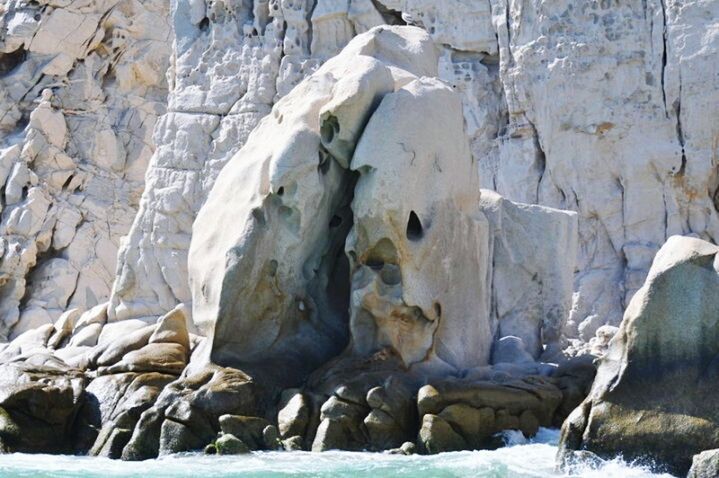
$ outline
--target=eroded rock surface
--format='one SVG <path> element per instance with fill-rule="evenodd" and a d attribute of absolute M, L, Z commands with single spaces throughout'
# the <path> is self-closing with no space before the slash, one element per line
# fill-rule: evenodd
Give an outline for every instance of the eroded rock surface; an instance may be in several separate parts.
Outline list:
<path fill-rule="evenodd" d="M 707 478 L 714 477 L 719 475 L 719 450 L 713 449 L 715 450 L 710 450 L 704 451 L 694 456 L 692 460 L 692 465 L 686 478 Z"/>
<path fill-rule="evenodd" d="M 341 351 L 351 336 L 352 351 L 363 356 L 387 345 L 397 351 L 406 367 L 423 361 L 439 366 L 470 368 L 488 363 L 493 330 L 489 320 L 487 224 L 479 209 L 478 179 L 463 131 L 460 97 L 438 81 L 419 77 L 436 75 L 436 51 L 430 37 L 419 28 L 382 28 L 361 35 L 276 105 L 271 116 L 262 121 L 243 148 L 222 171 L 194 225 L 189 260 L 195 321 L 212 341 L 212 361 L 246 367 L 277 368 L 278 363 L 292 364 L 287 386 Z M 427 185 L 396 198 L 392 197 L 405 180 Z M 439 123 L 429 120 L 432 115 L 441 114 Z M 443 134 L 434 131 L 439 124 Z"/>
<path fill-rule="evenodd" d="M 488 411 L 459 401 L 432 413 L 418 413 L 414 396 L 425 381 L 456 377 L 467 387 L 498 387 L 537 374 L 561 392 L 554 423 L 582 400 L 593 371 L 590 355 L 567 361 L 562 352 L 605 354 L 626 304 L 643 282 L 658 247 L 673 233 L 717 241 L 717 103 L 717 3 L 704 1 L 548 2 L 481 0 L 437 2 L 422 0 L 307 0 L 39 1 L 11 0 L 0 5 L 0 333 L 0 363 L 35 370 L 53 383 L 56 370 L 89 382 L 69 406 L 64 394 L 51 395 L 64 412 L 48 425 L 59 437 L 72 422 L 74 450 L 135 459 L 215 444 L 214 451 L 247 451 L 254 446 L 220 427 L 223 414 L 273 421 L 281 387 L 300 386 L 282 406 L 277 432 L 287 449 L 400 448 L 415 440 L 424 452 L 480 445 L 456 423 L 489 423 Z M 369 35 L 349 42 L 380 24 L 418 26 L 400 49 Z M 493 408 L 499 427 L 535 428 L 536 411 L 507 414 Z M 188 260 L 193 223 L 201 209 L 197 238 L 206 250 Z M 696 426 L 702 440 L 712 436 L 713 418 Z M 352 60 L 334 58 L 350 43 Z"/>
<path fill-rule="evenodd" d="M 129 231 L 144 185 L 144 174 L 155 147 L 152 135 L 157 118 L 166 111 L 167 82 L 164 75 L 169 67 L 172 41 L 168 2 L 162 0 L 137 2 L 132 0 L 63 2 L 12 0 L 0 6 L 0 185 L 3 195 L 0 229 L 0 338 L 12 338 L 29 329 L 52 323 L 68 308 L 88 309 L 108 299 L 114 278 L 120 240 Z"/>
<path fill-rule="evenodd" d="M 0 367 L 1 376 L 0 390 L 0 452 L 12 452 L 37 453 L 43 452 L 68 453 L 73 452 L 73 429 L 76 416 L 83 402 L 86 379 L 74 370 L 19 364 L 5 364 Z"/>

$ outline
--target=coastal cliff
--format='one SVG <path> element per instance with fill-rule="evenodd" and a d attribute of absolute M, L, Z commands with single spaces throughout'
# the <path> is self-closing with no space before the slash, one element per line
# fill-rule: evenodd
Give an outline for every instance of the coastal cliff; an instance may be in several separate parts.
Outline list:
<path fill-rule="evenodd" d="M 613 457 L 632 432 L 607 424 L 618 436 L 595 440 L 596 423 L 612 423 L 627 407 L 600 417 L 612 393 L 640 401 L 644 368 L 621 374 L 622 353 L 675 364 L 675 343 L 668 339 L 642 347 L 626 337 L 684 328 L 689 319 L 682 301 L 654 304 L 662 244 L 678 234 L 709 247 L 719 239 L 719 75 L 719 3 L 708 1 L 557 2 L 480 0 L 437 2 L 422 0 L 74 0 L 11 0 L 0 6 L 0 234 L 0 443 L 5 451 L 80 452 L 132 460 L 185 450 L 224 452 L 258 449 L 441 451 L 495 447 L 497 431 L 513 429 L 532 437 L 540 426 L 558 426 L 579 405 L 565 426 L 562 460 L 570 466 L 578 448 Z M 693 454 L 719 444 L 699 442 L 690 440 L 672 470 L 686 472 Z M 688 277 L 689 305 L 708 304 L 714 285 L 696 289 Z M 714 350 L 694 343 L 699 333 L 685 344 L 705 351 L 691 369 L 712 368 Z M 670 440 L 635 452 L 665 462 Z M 666 314 L 662 320 L 638 307 L 639 301 Z M 695 377 L 700 389 L 713 386 L 703 371 Z M 697 322 L 715 328 L 708 310 Z M 589 392 L 599 356 L 599 377 Z"/>

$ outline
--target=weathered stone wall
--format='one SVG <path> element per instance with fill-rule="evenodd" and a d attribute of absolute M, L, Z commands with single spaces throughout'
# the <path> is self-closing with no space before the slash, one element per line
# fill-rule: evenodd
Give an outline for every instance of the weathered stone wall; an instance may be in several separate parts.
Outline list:
<path fill-rule="evenodd" d="M 261 64 L 270 71 L 249 68 L 248 88 L 267 92 L 263 106 L 246 115 L 220 115 L 221 125 L 243 117 L 246 133 L 268 109 L 270 104 L 345 44 L 355 34 L 381 20 L 374 7 L 382 7 L 383 21 L 407 21 L 425 27 L 441 46 L 440 76 L 462 93 L 467 130 L 483 184 L 512 200 L 574 210 L 580 214 L 580 237 L 569 333 L 587 340 L 605 323 L 617 324 L 628 299 L 641 284 L 655 252 L 669 235 L 694 233 L 712 241 L 719 232 L 714 198 L 719 184 L 716 161 L 719 88 L 716 78 L 717 42 L 706 23 L 718 18 L 712 2 L 632 2 L 618 6 L 610 2 L 558 3 L 479 1 L 449 2 L 440 9 L 434 3 L 410 0 L 377 2 L 319 2 L 315 5 L 305 2 L 256 4 L 254 16 L 267 7 L 272 22 L 262 29 L 243 21 L 253 35 L 231 46 L 245 50 L 251 42 L 277 43 L 273 53 L 263 52 Z M 245 135 L 227 136 L 225 127 L 204 125 L 195 144 L 203 179 L 192 186 L 155 188 L 153 203 L 183 205 L 182 213 L 163 213 L 152 207 L 137 217 L 136 226 L 144 224 L 144 233 L 131 236 L 114 296 L 118 317 L 156 314 L 189 297 L 184 280 L 184 260 L 190 221 L 212 183 L 216 170 L 242 145 Z M 194 24 L 175 30 L 179 43 L 190 43 L 213 57 L 213 39 L 229 29 L 239 30 L 240 20 L 217 22 L 210 16 L 209 31 L 202 32 L 200 14 Z M 194 84 L 176 82 L 174 95 L 180 99 L 209 89 L 209 82 L 199 75 Z M 150 168 L 147 178 L 178 174 L 193 160 L 166 170 Z M 189 204 L 172 200 L 173 189 L 188 190 Z M 280 28 L 285 10 L 295 12 L 300 9 L 283 33 Z M 180 158 L 185 144 L 171 135 L 174 158 Z M 207 64 L 208 72 L 227 64 L 229 55 L 214 56 L 220 64 Z M 157 226 L 150 235 L 151 224 L 167 224 L 168 232 Z M 130 287 L 132 276 L 145 292 Z"/>
<path fill-rule="evenodd" d="M 167 82 L 172 33 L 166 0 L 120 0 L 40 1 L 10 0 L 0 5 L 0 186 L 2 190 L 0 237 L 0 337 L 5 337 L 14 326 L 13 335 L 37 326 L 53 322 L 67 307 L 90 307 L 107 299 L 115 276 L 116 260 L 121 238 L 128 233 L 144 187 L 144 175 L 156 145 L 151 136 L 157 120 L 166 110 Z"/>
<path fill-rule="evenodd" d="M 186 265 L 191 226 L 219 171 L 275 102 L 357 34 L 379 23 L 412 23 L 424 27 L 440 46 L 439 75 L 462 94 L 466 126 L 483 185 L 513 200 L 578 211 L 580 240 L 569 333 L 588 340 L 602 323 L 618 323 L 628 300 L 641 284 L 655 252 L 669 235 L 693 233 L 715 242 L 719 231 L 716 211 L 719 83 L 717 72 L 719 4 L 709 1 L 556 2 L 481 0 L 436 2 L 425 0 L 258 0 L 254 2 L 187 0 L 156 2 L 83 0 L 79 2 L 15 0 L 0 6 L 0 100 L 1 182 L 5 184 L 2 217 L 1 309 L 4 334 L 23 317 L 16 332 L 51 321 L 67 306 L 89 307 L 108 298 L 114 280 L 110 319 L 157 316 L 190 299 Z M 54 93 L 46 101 L 36 104 L 47 87 Z M 123 248 L 118 240 L 130 231 Z"/>

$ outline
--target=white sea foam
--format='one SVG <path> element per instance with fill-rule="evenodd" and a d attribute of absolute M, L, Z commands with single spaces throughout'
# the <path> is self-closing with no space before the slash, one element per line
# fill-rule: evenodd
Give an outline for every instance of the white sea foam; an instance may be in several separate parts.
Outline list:
<path fill-rule="evenodd" d="M 534 440 L 526 440 L 514 434 L 506 435 L 505 440 L 509 446 L 496 450 L 446 453 L 432 456 L 402 456 L 379 453 L 328 452 L 320 453 L 298 452 L 259 452 L 241 456 L 209 456 L 198 454 L 180 454 L 142 462 L 124 462 L 100 458 L 22 454 L 0 455 L 0 477 L 5 478 L 80 478 L 133 478 L 137 477 L 178 478 L 191 477 L 224 478 L 233 477 L 254 478 L 271 478 L 292 476 L 319 478 L 375 478 L 394 477 L 415 478 L 455 478 L 459 477 L 490 478 L 544 478 L 564 476 L 592 478 L 667 478 L 671 475 L 653 474 L 645 468 L 628 464 L 618 459 L 605 462 L 596 470 L 589 467 L 576 469 L 573 475 L 562 475 L 553 471 L 558 431 L 542 429 Z"/>

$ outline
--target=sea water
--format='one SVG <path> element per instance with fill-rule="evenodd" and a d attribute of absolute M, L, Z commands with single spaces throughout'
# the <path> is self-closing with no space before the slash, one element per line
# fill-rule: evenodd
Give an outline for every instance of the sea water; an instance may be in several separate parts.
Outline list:
<path fill-rule="evenodd" d="M 446 453 L 430 456 L 405 456 L 376 453 L 331 451 L 320 453 L 298 452 L 257 452 L 246 455 L 230 456 L 211 456 L 193 453 L 179 454 L 141 462 L 126 462 L 101 458 L 67 456 L 16 454 L 0 455 L 0 478 L 30 477 L 35 478 L 137 478 L 141 477 L 174 478 L 178 477 L 219 478 L 235 477 L 254 478 L 295 477 L 332 478 L 381 478 L 385 477 L 428 478 L 473 477 L 480 478 L 541 478 L 565 476 L 593 478 L 669 478 L 670 475 L 654 474 L 642 466 L 629 464 L 618 458 L 604 463 L 597 468 L 579 468 L 569 476 L 554 472 L 554 462 L 558 437 L 558 430 L 541 429 L 539 434 L 532 440 L 524 440 L 519 433 L 504 436 L 508 446 L 493 451 L 473 451 Z"/>

